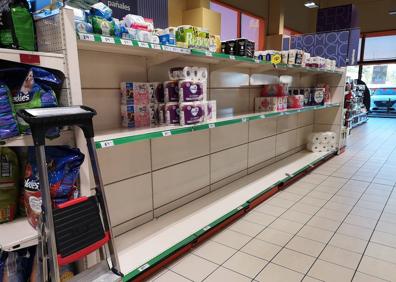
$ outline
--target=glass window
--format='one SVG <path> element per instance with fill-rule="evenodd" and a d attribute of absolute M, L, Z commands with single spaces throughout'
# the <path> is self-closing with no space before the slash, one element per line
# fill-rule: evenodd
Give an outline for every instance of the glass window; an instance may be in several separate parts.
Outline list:
<path fill-rule="evenodd" d="M 234 39 L 238 38 L 238 21 L 239 13 L 236 11 L 219 4 L 215 3 L 211 1 L 210 4 L 210 9 L 215 11 L 221 14 L 221 39 L 222 41 Z"/>
<path fill-rule="evenodd" d="M 259 49 L 260 29 L 260 21 L 258 18 L 252 17 L 243 13 L 242 12 L 241 19 L 241 37 L 244 38 L 248 39 L 255 42 L 255 49 L 257 50 Z"/>
<path fill-rule="evenodd" d="M 364 60 L 387 60 L 396 59 L 396 35 L 387 35 L 389 36 L 367 37 L 365 41 Z"/>
<path fill-rule="evenodd" d="M 396 87 L 396 64 L 383 64 L 379 65 L 373 65 L 363 66 L 362 73 L 362 80 L 367 84 L 369 88 L 388 87 Z"/>

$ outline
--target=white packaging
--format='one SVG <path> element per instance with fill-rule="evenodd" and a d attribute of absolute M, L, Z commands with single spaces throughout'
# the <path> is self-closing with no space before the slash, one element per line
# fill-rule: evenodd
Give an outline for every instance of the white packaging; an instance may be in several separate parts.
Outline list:
<path fill-rule="evenodd" d="M 297 51 L 296 49 L 292 49 L 288 51 L 288 64 L 294 64 L 296 63 L 296 59 Z"/>
<path fill-rule="evenodd" d="M 167 27 L 169 28 L 165 28 L 165 30 L 164 34 L 171 34 L 175 36 L 177 28 L 175 27 Z"/>
<path fill-rule="evenodd" d="M 307 62 L 309 65 L 309 60 L 311 55 L 309 55 L 311 54 L 307 52 L 303 52 L 303 56 L 302 65 L 303 67 L 307 66 Z"/>
<path fill-rule="evenodd" d="M 307 141 L 310 143 L 315 144 L 319 144 L 323 142 L 324 141 L 323 134 L 322 132 L 313 132 L 315 133 L 311 133 L 308 137 Z"/>
<path fill-rule="evenodd" d="M 206 122 L 210 122 L 216 120 L 217 116 L 216 100 L 211 100 L 204 102 L 206 106 L 205 109 L 205 120 Z"/>
<path fill-rule="evenodd" d="M 306 147 L 307 150 L 313 152 L 322 152 L 323 149 L 322 148 L 321 144 L 308 143 Z"/>
<path fill-rule="evenodd" d="M 281 51 L 280 54 L 281 52 L 282 60 L 282 64 L 288 64 L 288 58 L 289 52 L 287 51 Z"/>
<path fill-rule="evenodd" d="M 200 67 L 199 69 L 198 67 L 198 71 L 197 80 L 201 82 L 206 82 L 208 77 L 208 73 L 207 68 Z"/>

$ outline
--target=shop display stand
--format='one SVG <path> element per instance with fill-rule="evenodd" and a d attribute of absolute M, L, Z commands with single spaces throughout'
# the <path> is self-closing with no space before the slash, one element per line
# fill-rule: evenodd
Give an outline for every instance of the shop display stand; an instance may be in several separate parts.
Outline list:
<path fill-rule="evenodd" d="M 366 86 L 362 85 L 354 85 L 354 89 L 352 91 L 353 97 L 347 110 L 346 114 L 347 118 L 345 119 L 346 121 L 346 126 L 347 126 L 349 130 L 354 128 L 368 121 L 368 113 L 366 108 L 364 104 L 363 103 L 363 92 Z"/>
<path fill-rule="evenodd" d="M 134 278 L 153 270 L 157 266 L 180 253 L 191 243 L 202 240 L 228 222 L 246 212 L 278 190 L 285 182 L 291 181 L 337 152 L 315 153 L 304 151 L 307 136 L 314 131 L 335 131 L 341 141 L 342 112 L 344 100 L 345 70 L 329 71 L 283 65 L 275 66 L 247 58 L 150 44 L 109 39 L 94 35 L 83 36 L 75 33 L 72 10 L 63 9 L 60 15 L 46 19 L 45 28 L 56 27 L 60 42 L 55 44 L 49 32 L 39 32 L 42 51 L 63 54 L 66 78 L 65 89 L 66 96 L 64 105 L 86 105 L 96 109 L 99 115 L 93 120 L 96 134 L 95 141 L 109 206 L 110 222 L 114 233 L 122 272 L 126 275 L 125 280 Z M 125 81 L 135 82 L 168 81 L 168 67 L 184 65 L 206 67 L 209 73 L 208 88 L 208 98 L 217 101 L 217 114 L 221 117 L 212 122 L 186 127 L 178 126 L 128 130 L 120 127 L 120 82 Z M 292 87 L 311 87 L 321 83 L 329 83 L 332 95 L 331 104 L 273 113 L 254 113 L 254 98 L 259 96 L 263 84 L 278 83 L 286 77 L 292 78 Z M 81 192 L 83 196 L 91 195 L 94 186 L 91 172 L 85 164 L 81 169 Z M 83 148 L 85 140 L 79 131 L 72 132 L 76 146 Z M 96 256 L 89 256 L 86 266 L 96 264 Z"/>

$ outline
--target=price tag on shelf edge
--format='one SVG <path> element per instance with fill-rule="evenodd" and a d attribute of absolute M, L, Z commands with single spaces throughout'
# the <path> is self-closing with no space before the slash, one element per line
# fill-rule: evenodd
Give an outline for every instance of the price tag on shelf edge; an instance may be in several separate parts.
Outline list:
<path fill-rule="evenodd" d="M 164 137 L 171 136 L 172 135 L 171 131 L 167 130 L 169 131 L 163 131 L 162 134 Z"/>
<path fill-rule="evenodd" d="M 205 55 L 210 57 L 214 56 L 211 54 L 213 53 L 209 51 L 205 51 Z"/>
<path fill-rule="evenodd" d="M 244 123 L 248 121 L 248 118 L 244 117 L 243 119 L 242 117 L 242 122 Z"/>
<path fill-rule="evenodd" d="M 151 44 L 153 49 L 161 50 L 161 46 L 157 44 Z"/>
<path fill-rule="evenodd" d="M 146 42 L 141 42 L 139 41 L 138 43 L 139 47 L 145 48 L 149 48 L 149 44 Z"/>
<path fill-rule="evenodd" d="M 205 231 L 209 230 L 211 227 L 210 225 L 206 226 L 202 229 Z"/>
<path fill-rule="evenodd" d="M 94 35 L 92 34 L 79 33 L 79 38 L 82 40 L 91 41 L 95 41 Z"/>
<path fill-rule="evenodd" d="M 266 118 L 266 116 L 264 115 L 260 115 L 261 120 L 262 119 Z"/>
<path fill-rule="evenodd" d="M 234 55 L 230 55 L 229 58 L 232 60 L 236 60 L 236 57 Z"/>
<path fill-rule="evenodd" d="M 145 270 L 151 266 L 147 263 L 138 268 L 139 271 L 141 272 Z"/>
<path fill-rule="evenodd" d="M 215 128 L 215 124 L 211 123 L 213 124 L 209 124 L 208 126 L 210 129 Z"/>
<path fill-rule="evenodd" d="M 130 40 L 124 39 L 120 39 L 120 41 L 122 45 L 133 46 L 133 42 Z"/>
<path fill-rule="evenodd" d="M 110 147 L 114 146 L 114 141 L 112 140 L 106 140 L 108 141 L 104 141 L 100 142 L 101 147 L 103 148 Z"/>
<path fill-rule="evenodd" d="M 114 44 L 115 42 L 114 38 L 105 36 L 101 36 L 101 41 L 104 43 Z"/>

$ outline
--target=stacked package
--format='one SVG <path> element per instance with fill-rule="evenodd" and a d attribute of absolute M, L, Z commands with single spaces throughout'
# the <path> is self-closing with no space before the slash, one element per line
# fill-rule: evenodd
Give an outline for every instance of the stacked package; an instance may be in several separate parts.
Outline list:
<path fill-rule="evenodd" d="M 283 84 L 272 84 L 270 85 L 264 85 L 261 93 L 261 97 L 255 97 L 255 112 L 273 112 L 287 110 L 288 100 L 287 85 Z"/>
<path fill-rule="evenodd" d="M 164 92 L 162 87 L 162 83 L 154 82 L 149 83 L 141 82 L 121 82 L 121 109 L 122 125 L 123 127 L 132 128 L 149 127 L 154 125 L 161 124 L 161 121 L 159 113 L 159 107 L 164 100 Z"/>
<path fill-rule="evenodd" d="M 0 83 L 0 140 L 4 139 L 19 135 L 19 132 L 16 119 L 15 114 L 11 100 L 11 96 L 10 91 L 6 85 Z"/>
<path fill-rule="evenodd" d="M 301 97 L 297 99 L 303 99 L 303 106 L 314 106 L 323 105 L 330 102 L 330 89 L 328 85 L 321 84 L 319 87 L 313 88 L 303 88 L 295 87 L 289 88 L 289 95 L 292 96 L 298 96 Z"/>
<path fill-rule="evenodd" d="M 239 38 L 241 39 L 230 40 L 222 42 L 221 43 L 221 52 L 230 55 L 234 55 L 253 58 L 255 53 L 255 42 L 249 40 L 244 38 Z"/>
<path fill-rule="evenodd" d="M 328 131 L 330 132 L 321 132 L 311 133 L 308 137 L 307 151 L 308 150 L 314 152 L 329 152 L 334 150 L 338 147 L 337 146 L 336 132 L 332 132 Z"/>
<path fill-rule="evenodd" d="M 185 67 L 177 67 L 169 69 L 169 75 L 170 81 L 166 81 L 163 86 L 164 90 L 165 103 L 164 107 L 165 118 L 166 124 L 171 125 L 179 124 L 182 125 L 190 125 L 216 119 L 216 101 L 207 101 L 207 69 L 198 67 Z"/>

